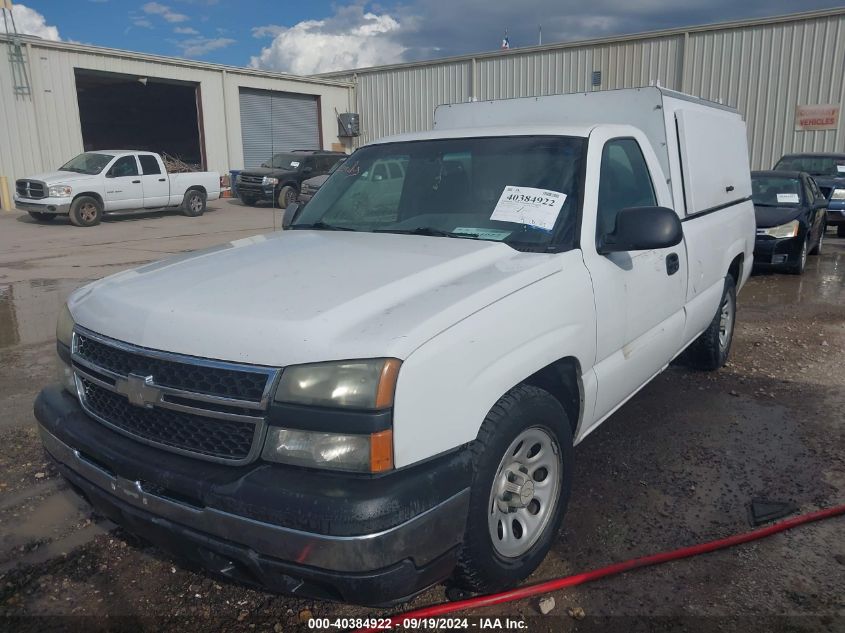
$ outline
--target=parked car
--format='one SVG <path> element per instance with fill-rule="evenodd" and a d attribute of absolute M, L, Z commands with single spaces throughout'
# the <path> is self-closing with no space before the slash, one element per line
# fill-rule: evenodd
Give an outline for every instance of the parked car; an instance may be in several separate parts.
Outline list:
<path fill-rule="evenodd" d="M 557 537 L 572 486 L 574 447 L 686 349 L 695 366 L 715 371 L 728 359 L 735 325 L 736 294 L 751 273 L 755 229 L 744 122 L 733 109 L 655 87 L 440 106 L 434 131 L 381 139 L 356 151 L 304 208 L 294 204 L 284 214 L 286 230 L 150 265 L 87 285 L 71 295 L 58 322 L 59 384 L 44 388 L 34 404 L 43 443 L 60 470 L 100 513 L 216 574 L 285 592 L 367 604 L 396 603 L 449 576 L 472 591 L 491 591 L 521 581 L 539 565 Z M 374 170 L 394 162 L 404 166 L 388 192 Z"/>
<path fill-rule="evenodd" d="M 162 209 L 180 209 L 186 216 L 195 217 L 203 214 L 208 200 L 217 200 L 220 194 L 220 175 L 216 172 L 197 172 L 168 174 L 160 156 L 155 153 L 131 150 L 99 150 L 81 154 L 70 160 L 56 171 L 43 173 L 16 181 L 15 202 L 17 209 L 27 212 L 39 222 L 51 222 L 59 215 L 68 215 L 74 226 L 87 227 L 99 224 L 104 214 L 115 212 L 145 212 Z"/>
<path fill-rule="evenodd" d="M 251 206 L 262 200 L 272 202 L 283 210 L 291 203 L 296 201 L 303 181 L 312 177 L 327 174 L 335 164 L 347 155 L 342 152 L 334 152 L 318 150 L 295 150 L 290 152 L 276 154 L 258 169 L 244 169 L 237 177 L 237 189 L 239 198 L 243 203 Z"/>
<path fill-rule="evenodd" d="M 827 200 L 827 225 L 836 226 L 838 237 L 845 237 L 845 153 L 806 153 L 785 155 L 779 160 L 774 169 L 778 170 L 807 172 L 813 177 L 817 185 Z"/>
<path fill-rule="evenodd" d="M 803 274 L 808 254 L 815 255 L 821 253 L 826 227 L 827 201 L 812 177 L 804 172 L 782 171 L 757 171 L 751 173 L 752 187 L 752 199 L 754 204 L 757 229 L 754 256 L 755 266 L 776 266 L 797 274 Z"/>
<path fill-rule="evenodd" d="M 297 201 L 303 204 L 307 203 L 325 182 L 331 174 L 335 172 L 345 161 L 346 157 L 344 156 L 332 166 L 328 173 L 313 177 L 303 181 L 300 190 Z"/>

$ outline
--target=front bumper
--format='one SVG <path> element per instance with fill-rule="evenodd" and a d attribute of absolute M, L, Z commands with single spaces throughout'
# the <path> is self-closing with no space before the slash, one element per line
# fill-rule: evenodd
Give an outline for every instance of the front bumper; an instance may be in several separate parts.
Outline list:
<path fill-rule="evenodd" d="M 802 234 L 796 237 L 780 239 L 765 236 L 756 238 L 754 252 L 754 266 L 777 266 L 793 264 L 799 260 L 804 237 Z"/>
<path fill-rule="evenodd" d="M 469 463 L 466 450 L 419 467 L 377 478 L 357 478 L 261 463 L 240 467 L 206 463 L 147 447 L 114 432 L 86 416 L 76 400 L 57 387 L 47 387 L 36 400 L 35 411 L 45 449 L 71 484 L 103 515 L 165 549 L 222 576 L 275 591 L 369 605 L 391 604 L 402 601 L 448 576 L 454 566 L 465 524 L 469 495 Z M 426 494 L 433 479 L 443 476 L 460 485 L 439 486 L 440 500 Z"/>
<path fill-rule="evenodd" d="M 25 199 L 19 199 L 16 195 L 14 199 L 16 209 L 26 212 L 34 212 L 58 214 L 68 214 L 71 202 L 66 199 L 47 198 L 36 201 Z"/>
<path fill-rule="evenodd" d="M 275 201 L 275 186 L 271 185 L 264 186 L 241 183 L 237 183 L 238 198 L 248 197 L 258 200 L 271 201 Z"/>

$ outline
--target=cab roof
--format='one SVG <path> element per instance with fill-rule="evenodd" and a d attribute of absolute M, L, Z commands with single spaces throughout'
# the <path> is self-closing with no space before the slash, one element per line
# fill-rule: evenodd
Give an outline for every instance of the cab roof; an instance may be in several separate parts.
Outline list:
<path fill-rule="evenodd" d="M 587 138 L 596 125 L 569 126 L 549 125 L 509 125 L 507 126 L 475 127 L 436 129 L 431 131 L 408 133 L 381 138 L 370 142 L 369 145 L 402 142 L 444 139 L 507 136 L 558 136 Z"/>

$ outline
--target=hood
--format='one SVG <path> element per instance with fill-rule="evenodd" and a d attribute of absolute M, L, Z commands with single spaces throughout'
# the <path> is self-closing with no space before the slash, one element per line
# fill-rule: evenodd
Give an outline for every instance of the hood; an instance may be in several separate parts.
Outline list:
<path fill-rule="evenodd" d="M 756 224 L 758 228 L 767 228 L 777 226 L 791 221 L 804 215 L 806 208 L 800 205 L 796 206 L 779 206 L 775 207 L 755 205 L 755 210 Z"/>
<path fill-rule="evenodd" d="M 499 299 L 560 270 L 559 259 L 549 254 L 521 253 L 501 243 L 425 236 L 297 230 L 243 239 L 206 250 L 125 271 L 81 288 L 69 298 L 70 311 L 78 324 L 96 332 L 140 346 L 215 359 L 278 366 L 317 361 L 392 356 L 404 359 L 426 340 Z"/>
<path fill-rule="evenodd" d="M 307 179 L 303 181 L 302 186 L 303 188 L 308 187 L 318 188 L 322 186 L 330 175 L 324 174 Z"/>
<path fill-rule="evenodd" d="M 263 168 L 246 169 L 240 172 L 241 175 L 260 176 L 272 176 L 277 175 L 280 173 L 295 173 L 295 170 L 291 170 L 280 168 Z"/>
<path fill-rule="evenodd" d="M 94 178 L 95 176 L 87 174 L 82 174 L 75 172 L 58 170 L 56 171 L 39 173 L 25 178 L 27 180 L 32 180 L 41 181 L 48 185 L 69 183 L 80 180 Z"/>

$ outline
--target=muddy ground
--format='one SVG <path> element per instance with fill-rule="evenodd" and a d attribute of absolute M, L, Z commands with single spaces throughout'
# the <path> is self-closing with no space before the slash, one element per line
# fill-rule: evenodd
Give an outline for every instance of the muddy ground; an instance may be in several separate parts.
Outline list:
<path fill-rule="evenodd" d="M 698 373 L 678 364 L 669 368 L 577 447 L 575 486 L 565 524 L 555 547 L 530 580 L 543 580 L 747 530 L 747 503 L 755 496 L 794 501 L 803 512 L 845 502 L 845 241 L 829 233 L 822 257 L 812 257 L 805 275 L 755 274 L 740 296 L 738 322 L 730 364 L 715 374 Z M 92 229 L 37 225 L 15 216 L 0 214 L 0 627 L 19 630 L 244 630 L 274 631 L 307 630 L 307 617 L 361 617 L 389 612 L 274 595 L 217 580 L 189 569 L 90 512 L 47 463 L 39 446 L 30 406 L 39 388 L 53 378 L 55 314 L 68 292 L 84 282 L 141 262 L 272 229 L 272 212 L 220 201 L 213 212 L 197 220 L 164 214 L 107 223 Z M 557 605 L 550 615 L 540 617 L 536 599 L 482 609 L 481 616 L 510 616 L 532 631 L 561 630 L 845 630 L 845 518 L 836 518 L 741 547 L 610 578 L 553 594 Z M 417 598 L 407 608 L 444 601 L 444 588 L 438 585 Z"/>

